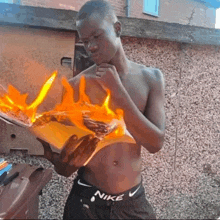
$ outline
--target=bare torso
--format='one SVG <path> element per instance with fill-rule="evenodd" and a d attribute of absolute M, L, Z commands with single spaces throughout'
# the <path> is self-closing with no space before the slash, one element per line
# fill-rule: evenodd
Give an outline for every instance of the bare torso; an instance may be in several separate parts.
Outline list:
<path fill-rule="evenodd" d="M 119 143 L 117 144 L 110 145 L 100 150 L 85 167 L 84 178 L 86 181 L 106 192 L 114 194 L 122 192 L 129 189 L 141 182 L 141 147 L 135 144 Z M 133 101 L 141 112 L 144 113 L 150 89 L 150 77 L 143 73 L 143 69 L 147 69 L 142 65 L 140 65 L 130 61 L 130 73 L 121 81 Z M 106 96 L 106 92 L 101 87 L 93 78 L 95 73 L 95 66 L 93 66 L 69 81 L 74 86 L 75 96 L 75 100 L 78 100 L 78 88 L 80 76 L 83 74 L 86 78 L 86 94 L 89 95 L 90 99 L 93 104 L 101 104 Z M 110 99 L 110 106 L 114 111 L 116 107 L 112 104 Z"/>

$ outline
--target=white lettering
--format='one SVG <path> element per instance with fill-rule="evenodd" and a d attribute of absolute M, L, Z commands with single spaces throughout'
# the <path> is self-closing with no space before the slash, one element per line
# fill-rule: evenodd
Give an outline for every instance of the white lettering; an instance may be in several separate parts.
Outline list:
<path fill-rule="evenodd" d="M 106 199 L 108 196 L 109 195 L 105 195 L 103 199 L 103 200 L 107 200 Z"/>
<path fill-rule="evenodd" d="M 98 195 L 100 199 L 106 200 L 109 201 L 109 200 L 114 201 L 119 201 L 123 200 L 123 198 L 124 194 L 120 195 L 116 197 L 117 196 L 107 195 L 104 193 L 102 193 L 98 190 L 97 190 L 94 195 L 95 196 L 97 196 Z"/>
<path fill-rule="evenodd" d="M 116 196 L 113 196 L 109 195 L 107 200 L 109 200 L 116 201 L 114 200 Z"/>
<path fill-rule="evenodd" d="M 98 189 L 94 195 L 96 195 L 94 196 L 99 195 L 100 198 L 102 199 L 105 195 L 105 193 L 101 194 L 101 193 Z"/>
<path fill-rule="evenodd" d="M 123 198 L 124 194 L 117 196 L 115 200 L 115 201 L 119 201 L 123 200 Z"/>

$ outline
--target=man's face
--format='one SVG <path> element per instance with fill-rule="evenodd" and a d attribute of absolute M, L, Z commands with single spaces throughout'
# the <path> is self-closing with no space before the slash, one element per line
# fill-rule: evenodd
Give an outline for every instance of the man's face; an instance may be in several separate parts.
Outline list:
<path fill-rule="evenodd" d="M 96 64 L 99 65 L 102 63 L 109 63 L 114 56 L 117 51 L 118 47 L 118 39 L 116 36 L 115 30 L 114 29 L 114 25 L 112 24 L 106 20 L 100 20 L 98 16 L 92 15 L 91 17 L 82 22 L 79 22 L 77 25 L 79 36 L 84 44 L 85 47 L 88 53 Z"/>

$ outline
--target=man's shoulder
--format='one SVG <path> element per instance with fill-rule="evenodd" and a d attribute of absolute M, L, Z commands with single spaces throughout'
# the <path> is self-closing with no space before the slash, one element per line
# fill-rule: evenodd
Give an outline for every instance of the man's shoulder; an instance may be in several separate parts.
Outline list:
<path fill-rule="evenodd" d="M 130 61 L 132 67 L 136 69 L 136 70 L 139 69 L 141 73 L 142 74 L 146 77 L 152 78 L 153 81 L 153 79 L 157 80 L 161 80 L 163 78 L 163 74 L 161 70 L 157 68 L 152 67 L 148 67 L 142 64 L 140 64 Z"/>
<path fill-rule="evenodd" d="M 147 67 L 142 65 L 142 69 L 141 70 L 144 77 L 149 83 L 150 81 L 151 86 L 155 87 L 156 86 L 162 86 L 164 87 L 165 80 L 164 82 L 164 76 L 161 70 L 157 68 L 151 67 Z"/>
<path fill-rule="evenodd" d="M 155 80 L 157 81 L 162 79 L 163 78 L 163 74 L 161 70 L 157 68 L 151 67 L 142 66 L 142 73 L 147 77 L 152 78 L 150 79 Z"/>

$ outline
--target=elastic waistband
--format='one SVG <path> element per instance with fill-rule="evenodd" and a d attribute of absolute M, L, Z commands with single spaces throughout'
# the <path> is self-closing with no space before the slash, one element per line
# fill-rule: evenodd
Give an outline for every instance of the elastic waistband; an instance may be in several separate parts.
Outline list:
<path fill-rule="evenodd" d="M 74 184 L 73 189 L 74 194 L 85 198 L 96 204 L 103 205 L 110 205 L 115 202 L 126 201 L 124 200 L 132 199 L 137 197 L 141 194 L 144 193 L 144 189 L 142 185 L 142 182 L 128 190 L 118 194 L 110 194 L 103 191 L 99 189 L 95 186 L 91 185 L 88 183 L 82 178 L 79 178 L 79 177 L 74 180 Z"/>

